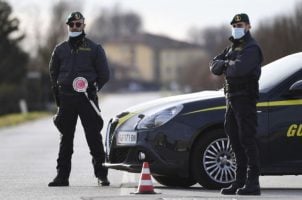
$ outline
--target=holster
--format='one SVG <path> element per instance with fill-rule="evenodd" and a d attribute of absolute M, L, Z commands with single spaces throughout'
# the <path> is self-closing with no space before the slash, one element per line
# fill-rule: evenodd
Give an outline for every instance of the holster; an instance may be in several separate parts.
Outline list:
<path fill-rule="evenodd" d="M 250 81 L 238 83 L 228 83 L 227 80 L 224 84 L 224 93 L 230 96 L 237 94 L 248 95 L 254 96 L 258 98 L 259 94 L 258 83 L 258 81 L 252 80 L 254 81 Z"/>

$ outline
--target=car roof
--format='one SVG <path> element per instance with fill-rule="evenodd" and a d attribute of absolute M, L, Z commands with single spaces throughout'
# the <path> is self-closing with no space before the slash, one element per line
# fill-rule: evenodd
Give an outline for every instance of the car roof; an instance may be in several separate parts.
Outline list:
<path fill-rule="evenodd" d="M 292 54 L 291 55 L 283 57 L 262 67 L 262 73 L 260 77 L 259 84 L 259 86 L 260 92 L 264 92 L 264 93 L 269 91 L 294 74 L 298 72 L 302 69 L 302 52 L 298 53 Z"/>

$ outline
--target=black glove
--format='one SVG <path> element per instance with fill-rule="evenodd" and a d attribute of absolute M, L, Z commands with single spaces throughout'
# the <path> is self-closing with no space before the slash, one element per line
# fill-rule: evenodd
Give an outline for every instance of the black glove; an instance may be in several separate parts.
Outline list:
<path fill-rule="evenodd" d="M 223 74 L 225 70 L 227 65 L 225 64 L 227 64 L 225 60 L 213 60 L 210 64 L 210 70 L 213 74 L 218 75 L 218 76 Z"/>
<path fill-rule="evenodd" d="M 58 86 L 53 86 L 52 89 L 55 102 L 58 108 L 60 106 L 59 91 Z"/>
<path fill-rule="evenodd" d="M 87 90 L 88 98 L 91 100 L 95 100 L 97 96 L 97 90 L 95 86 L 93 85 L 92 85 L 88 87 Z"/>

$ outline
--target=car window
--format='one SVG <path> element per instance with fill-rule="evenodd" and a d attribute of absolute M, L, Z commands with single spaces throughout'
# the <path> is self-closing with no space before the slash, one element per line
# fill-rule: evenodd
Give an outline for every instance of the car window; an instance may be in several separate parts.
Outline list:
<path fill-rule="evenodd" d="M 262 73 L 259 82 L 259 86 L 260 92 L 264 92 L 265 93 L 269 91 L 282 82 L 287 78 L 293 74 L 298 72 L 298 71 L 302 69 L 302 53 L 298 53 L 298 54 L 291 55 L 280 59 L 273 62 L 262 67 Z"/>

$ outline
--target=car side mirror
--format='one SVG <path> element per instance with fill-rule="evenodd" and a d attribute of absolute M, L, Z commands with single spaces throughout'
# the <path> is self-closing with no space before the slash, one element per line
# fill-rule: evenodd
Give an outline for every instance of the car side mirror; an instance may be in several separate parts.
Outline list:
<path fill-rule="evenodd" d="M 291 87 L 289 89 L 290 94 L 295 95 L 302 95 L 302 80 L 300 80 L 291 85 Z"/>

